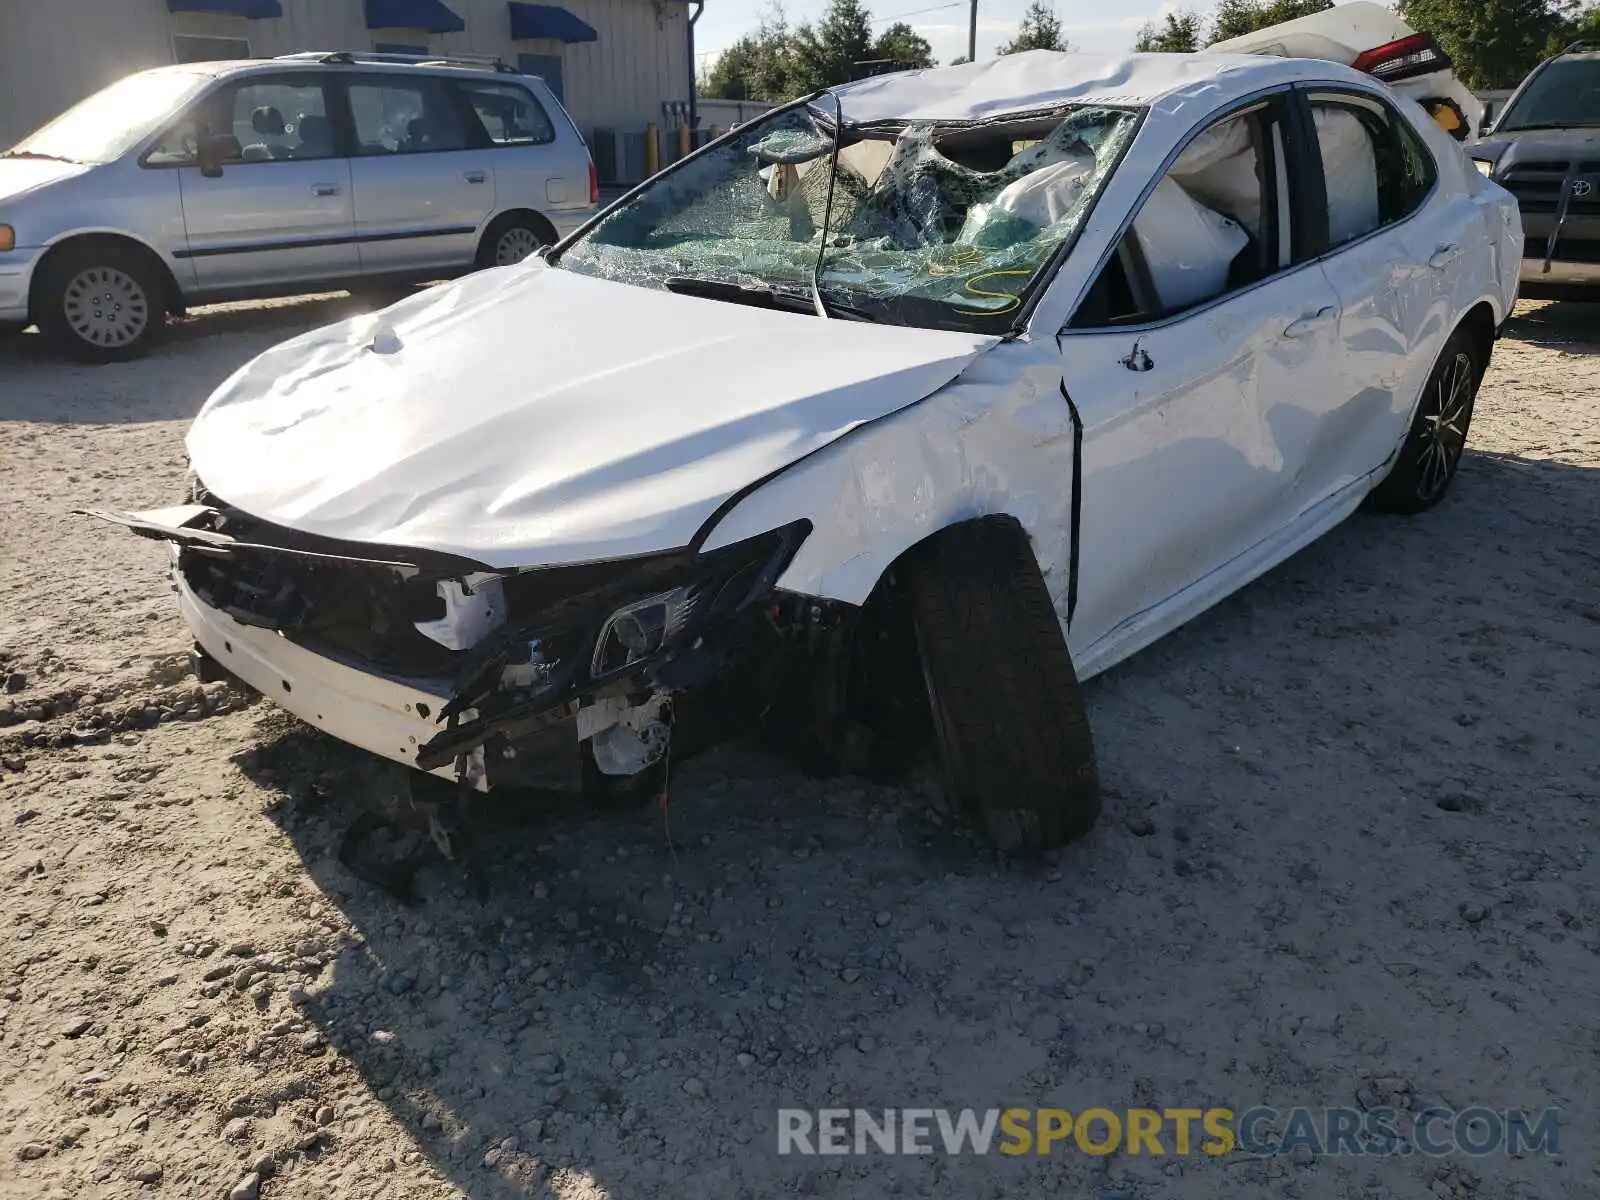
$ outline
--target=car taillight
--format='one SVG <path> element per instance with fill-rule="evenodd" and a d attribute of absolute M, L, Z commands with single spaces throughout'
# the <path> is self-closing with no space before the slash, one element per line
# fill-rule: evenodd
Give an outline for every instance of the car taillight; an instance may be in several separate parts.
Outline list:
<path fill-rule="evenodd" d="M 1407 37 L 1361 52 L 1352 64 L 1353 68 L 1390 83 L 1451 68 L 1452 62 L 1430 34 L 1414 34 Z"/>
<path fill-rule="evenodd" d="M 599 187 L 596 167 L 591 157 L 588 167 L 589 187 L 589 201 L 591 206 L 599 204 Z"/>

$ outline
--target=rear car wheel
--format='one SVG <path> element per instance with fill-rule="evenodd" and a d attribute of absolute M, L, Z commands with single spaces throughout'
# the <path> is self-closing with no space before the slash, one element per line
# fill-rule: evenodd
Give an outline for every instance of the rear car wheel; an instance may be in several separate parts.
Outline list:
<path fill-rule="evenodd" d="M 991 517 L 951 527 L 911 551 L 903 574 L 940 749 L 947 793 L 974 813 L 1001 851 L 1021 854 L 1036 853 L 1086 835 L 1098 820 L 1101 804 L 1093 745 L 1076 675 L 1056 611 L 1023 528 L 1010 517 Z"/>
<path fill-rule="evenodd" d="M 1468 329 L 1457 329 L 1445 346 L 1427 382 L 1412 425 L 1387 478 L 1370 494 L 1369 505 L 1375 510 L 1410 515 L 1432 508 L 1444 497 L 1454 479 L 1465 446 L 1474 403 L 1484 367 L 1481 345 Z"/>
<path fill-rule="evenodd" d="M 495 222 L 485 234 L 479 251 L 478 266 L 482 268 L 513 265 L 523 262 L 552 241 L 547 230 L 531 217 L 508 215 Z"/>
<path fill-rule="evenodd" d="M 122 361 L 140 356 L 150 349 L 165 321 L 165 303 L 159 274 L 143 256 L 120 246 L 89 244 L 64 250 L 44 264 L 36 316 L 42 334 L 61 352 L 80 361 L 99 363 Z"/>

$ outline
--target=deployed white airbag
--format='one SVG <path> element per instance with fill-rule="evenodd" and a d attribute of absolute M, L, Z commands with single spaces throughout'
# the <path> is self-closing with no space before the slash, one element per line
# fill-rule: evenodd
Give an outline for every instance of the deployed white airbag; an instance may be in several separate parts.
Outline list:
<path fill-rule="evenodd" d="M 1149 269 L 1162 309 L 1178 309 L 1221 293 L 1225 288 L 1232 260 L 1248 245 L 1248 236 L 1238 223 L 1196 202 L 1170 177 L 1164 177 L 1147 199 L 1132 227 Z"/>
<path fill-rule="evenodd" d="M 1246 118 L 1236 118 L 1212 127 L 1196 137 L 1176 160 L 1169 173 L 1190 196 L 1212 209 L 1233 217 L 1254 235 L 1260 235 L 1261 184 L 1258 175 L 1258 157 L 1251 138 L 1249 123 Z"/>
<path fill-rule="evenodd" d="M 1330 242 L 1336 245 L 1376 229 L 1380 223 L 1375 156 L 1371 140 L 1360 119 L 1350 112 L 1339 108 L 1319 104 L 1313 106 L 1313 118 L 1318 138 L 1326 182 Z"/>
<path fill-rule="evenodd" d="M 994 207 L 1030 224 L 1042 228 L 1054 223 L 1070 213 L 1079 200 L 1095 168 L 1094 157 L 1074 156 L 1065 158 L 1025 175 L 1000 191 L 992 202 Z"/>

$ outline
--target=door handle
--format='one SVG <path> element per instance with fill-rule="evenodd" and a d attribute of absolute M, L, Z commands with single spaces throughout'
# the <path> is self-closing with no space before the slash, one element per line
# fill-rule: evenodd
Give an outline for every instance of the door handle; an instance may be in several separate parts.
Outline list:
<path fill-rule="evenodd" d="M 1289 338 L 1301 337 L 1326 327 L 1337 317 L 1337 310 L 1331 306 L 1325 306 L 1315 313 L 1303 316 L 1286 326 L 1282 335 Z"/>
<path fill-rule="evenodd" d="M 1428 260 L 1428 267 L 1437 270 L 1441 270 L 1458 257 L 1461 252 L 1459 245 L 1452 244 L 1440 244 Z"/>
<path fill-rule="evenodd" d="M 472 170 L 464 173 L 464 178 L 467 183 L 472 184 L 481 184 L 485 182 L 486 178 L 486 172 L 481 170 Z"/>
<path fill-rule="evenodd" d="M 313 184 L 312 189 L 315 196 L 324 197 L 336 196 L 340 194 L 341 189 L 338 185 L 329 183 Z"/>

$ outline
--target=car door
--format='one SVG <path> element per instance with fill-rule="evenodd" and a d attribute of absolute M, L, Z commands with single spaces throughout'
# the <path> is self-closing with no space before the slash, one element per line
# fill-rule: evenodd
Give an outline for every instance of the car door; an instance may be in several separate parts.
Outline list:
<path fill-rule="evenodd" d="M 1075 657 L 1090 658 L 1096 642 L 1128 636 L 1159 606 L 1236 560 L 1290 522 L 1302 501 L 1294 478 L 1336 345 L 1337 300 L 1322 270 L 1297 251 L 1292 227 L 1291 172 L 1286 153 L 1287 93 L 1224 115 L 1192 136 L 1137 209 L 1060 337 L 1063 384 L 1081 430 L 1081 513 L 1078 523 L 1079 584 L 1069 634 Z"/>
<path fill-rule="evenodd" d="M 352 74 L 345 83 L 353 135 L 351 167 L 354 191 L 354 218 L 363 275 L 376 276 L 460 270 L 475 261 L 479 233 L 497 204 L 494 165 L 486 137 L 450 80 L 435 75 L 390 73 Z"/>
<path fill-rule="evenodd" d="M 1373 472 L 1388 459 L 1406 429 L 1412 408 L 1452 327 L 1450 270 L 1475 237 L 1481 239 L 1481 219 L 1468 200 L 1439 194 L 1438 168 L 1427 145 L 1393 105 L 1370 93 L 1315 87 L 1304 92 L 1322 169 L 1309 172 L 1321 193 L 1316 216 L 1326 222 L 1322 267 L 1339 300 L 1339 355 L 1334 363 L 1341 385 L 1325 392 L 1311 481 L 1316 490 L 1331 491 Z"/>
<path fill-rule="evenodd" d="M 349 163 L 338 144 L 332 113 L 331 83 L 326 76 L 303 73 L 249 76 L 225 83 L 202 100 L 189 119 L 218 147 L 217 171 L 208 175 L 197 161 L 179 168 L 187 246 L 182 255 L 192 261 L 199 290 L 210 293 L 290 286 L 303 282 L 353 278 L 357 273 Z"/>

